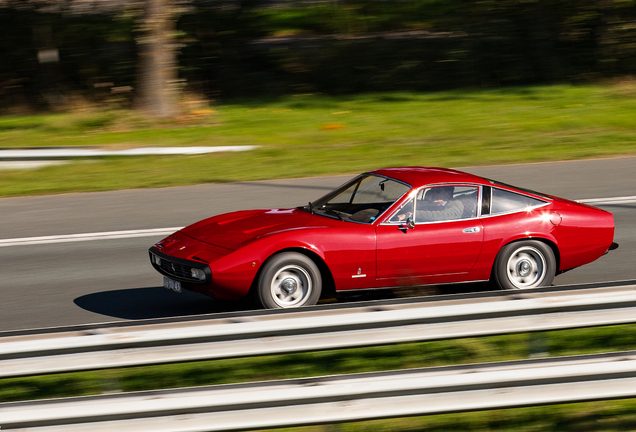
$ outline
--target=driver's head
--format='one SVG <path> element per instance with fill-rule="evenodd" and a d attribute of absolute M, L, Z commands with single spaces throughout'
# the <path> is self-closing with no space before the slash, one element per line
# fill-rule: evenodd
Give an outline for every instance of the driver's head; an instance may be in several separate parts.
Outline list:
<path fill-rule="evenodd" d="M 453 196 L 454 192 L 454 187 L 450 186 L 445 186 L 439 187 L 432 188 L 429 193 L 432 201 L 441 200 L 446 201 L 450 200 Z"/>

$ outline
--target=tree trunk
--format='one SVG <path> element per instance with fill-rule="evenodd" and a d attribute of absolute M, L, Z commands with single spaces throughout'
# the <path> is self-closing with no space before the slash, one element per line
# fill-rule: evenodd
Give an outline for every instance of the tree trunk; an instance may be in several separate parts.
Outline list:
<path fill-rule="evenodd" d="M 174 38 L 175 28 L 175 15 L 174 6 L 171 0 L 146 0 L 143 27 L 144 34 L 138 42 L 140 46 L 139 96 L 138 105 L 140 109 L 150 116 L 162 118 L 175 117 L 178 113 L 177 52 Z"/>

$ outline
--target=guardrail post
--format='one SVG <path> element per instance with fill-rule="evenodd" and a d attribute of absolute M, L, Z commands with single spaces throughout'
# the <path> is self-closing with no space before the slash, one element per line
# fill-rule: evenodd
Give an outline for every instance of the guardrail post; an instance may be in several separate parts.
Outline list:
<path fill-rule="evenodd" d="M 122 393 L 122 391 L 120 382 L 119 371 L 115 369 L 116 370 L 104 370 L 100 371 L 102 394 Z"/>
<path fill-rule="evenodd" d="M 547 338 L 545 332 L 531 332 L 528 337 L 528 357 L 530 358 L 549 357 L 549 351 L 547 347 Z"/>

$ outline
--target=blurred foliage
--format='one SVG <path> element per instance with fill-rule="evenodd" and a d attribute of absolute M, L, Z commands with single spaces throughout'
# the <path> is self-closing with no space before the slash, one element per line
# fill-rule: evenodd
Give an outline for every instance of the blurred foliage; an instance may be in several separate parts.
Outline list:
<path fill-rule="evenodd" d="M 406 90 L 425 91 L 465 87 L 502 86 L 562 82 L 584 82 L 636 73 L 636 3 L 632 0 L 611 1 L 603 0 L 407 0 L 340 0 L 307 2 L 287 0 L 193 0 L 182 7 L 178 24 L 180 78 L 189 92 L 211 99 L 316 92 L 329 94 Z M 0 108 L 20 106 L 37 107 L 63 106 L 74 101 L 63 100 L 77 94 L 91 102 L 122 104 L 131 103 L 138 78 L 139 5 L 131 5 L 78 12 L 42 10 L 32 8 L 0 7 L 0 52 L 4 53 L 0 68 Z M 37 50 L 54 47 L 59 50 L 59 63 L 38 63 Z"/>
<path fill-rule="evenodd" d="M 88 98 L 88 102 L 123 102 L 126 106 L 130 101 L 117 96 L 117 88 L 135 85 L 137 53 L 134 40 L 131 36 L 134 25 L 133 18 L 117 18 L 113 15 L 88 14 L 84 15 L 66 15 L 0 8 L 0 52 L 5 53 L 0 64 L 0 108 L 16 106 L 20 108 L 44 108 L 76 105 L 74 97 Z M 38 50 L 58 49 L 60 62 L 38 63 Z"/>

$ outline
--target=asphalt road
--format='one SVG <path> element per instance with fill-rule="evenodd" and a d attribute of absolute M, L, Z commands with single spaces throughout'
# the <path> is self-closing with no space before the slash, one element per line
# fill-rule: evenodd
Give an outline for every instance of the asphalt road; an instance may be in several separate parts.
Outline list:
<path fill-rule="evenodd" d="M 192 293 L 175 294 L 159 286 L 162 279 L 148 263 L 147 248 L 165 235 L 155 236 L 0 247 L 0 331 L 124 320 L 133 320 L 238 310 L 252 307 L 248 302 L 220 302 Z M 344 176 L 125 191 L 0 199 L 0 240 L 44 236 L 135 230 L 184 226 L 208 216 L 239 209 L 301 206 L 319 197 L 348 179 Z M 585 199 L 636 196 L 636 157 L 626 158 L 467 168 L 463 170 L 505 182 L 572 199 Z M 600 206 L 614 214 L 617 228 L 615 238 L 621 247 L 595 262 L 557 277 L 554 284 L 560 285 L 636 279 L 636 203 Z M 483 287 L 444 287 L 436 292 L 449 293 Z"/>

